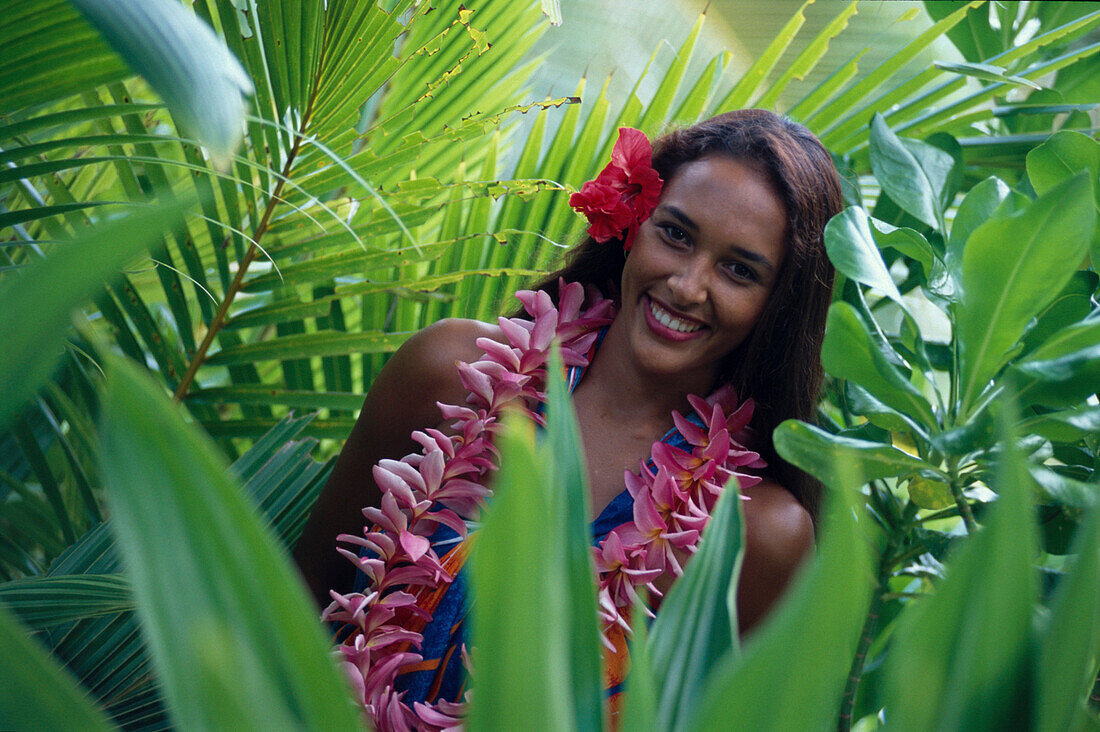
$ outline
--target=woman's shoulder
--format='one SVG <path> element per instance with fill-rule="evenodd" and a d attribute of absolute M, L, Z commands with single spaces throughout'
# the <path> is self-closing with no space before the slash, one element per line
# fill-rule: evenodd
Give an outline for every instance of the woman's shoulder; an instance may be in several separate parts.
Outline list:
<path fill-rule="evenodd" d="M 495 340 L 503 340 L 503 335 L 499 326 L 472 319 L 460 318 L 447 318 L 438 321 L 417 332 L 404 343 L 395 356 L 411 362 L 410 366 L 436 371 L 443 369 L 452 369 L 456 361 L 472 362 L 478 359 L 483 353 L 475 341 L 483 337 Z"/>
<path fill-rule="evenodd" d="M 467 391 L 459 378 L 456 362 L 474 362 L 484 354 L 477 342 L 478 338 L 503 339 L 499 326 L 470 319 L 448 318 L 429 325 L 406 340 L 388 362 L 370 391 L 381 400 L 405 405 L 429 420 L 433 424 L 439 418 L 435 402 L 464 404 Z"/>
<path fill-rule="evenodd" d="M 744 491 L 749 500 L 740 505 L 745 515 L 746 548 L 755 549 L 760 558 L 767 558 L 771 564 L 796 566 L 814 546 L 814 523 L 809 513 L 794 495 L 778 483 L 768 478 Z"/>
<path fill-rule="evenodd" d="M 810 514 L 790 492 L 772 480 L 765 478 L 764 482 L 743 491 L 749 499 L 742 504 L 745 526 L 745 549 L 738 601 L 738 607 L 742 633 L 750 629 L 765 616 L 792 580 L 804 560 L 812 554 L 814 545 L 814 526 Z"/>

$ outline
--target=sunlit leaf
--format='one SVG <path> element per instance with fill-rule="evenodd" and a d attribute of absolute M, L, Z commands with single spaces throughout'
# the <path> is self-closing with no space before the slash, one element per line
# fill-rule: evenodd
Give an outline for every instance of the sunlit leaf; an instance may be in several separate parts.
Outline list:
<path fill-rule="evenodd" d="M 215 159 L 226 165 L 242 136 L 246 97 L 253 92 L 252 82 L 241 65 L 212 30 L 181 4 L 170 0 L 71 0 L 133 69 L 144 76 L 165 101 L 183 130 L 201 141 Z"/>
<path fill-rule="evenodd" d="M 1006 69 L 992 64 L 979 63 L 935 61 L 933 65 L 937 68 L 986 81 L 1003 82 L 1025 86 L 1035 89 L 1044 88 L 1029 79 L 1007 73 Z"/>

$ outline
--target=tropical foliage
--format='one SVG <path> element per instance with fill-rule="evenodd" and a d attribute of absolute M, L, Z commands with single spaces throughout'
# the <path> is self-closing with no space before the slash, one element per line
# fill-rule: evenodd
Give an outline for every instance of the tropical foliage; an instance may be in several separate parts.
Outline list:
<path fill-rule="evenodd" d="M 344 438 L 376 370 L 409 333 L 443 316 L 493 317 L 524 278 L 547 269 L 585 226 L 565 205 L 570 191 L 597 172 L 622 124 L 652 132 L 743 105 L 769 106 L 823 59 L 857 5 L 845 6 L 817 37 L 803 39 L 801 9 L 741 78 L 729 79 L 725 55 L 688 74 L 703 15 L 669 61 L 655 52 L 658 92 L 614 107 L 603 92 L 532 103 L 523 98 L 528 50 L 547 24 L 536 3 L 401 0 L 298 2 L 1 0 L 5 61 L 0 71 L 0 384 L 0 646 L 5 664 L 0 727 L 358 726 L 310 607 L 285 558 L 328 472 L 313 456 L 319 438 Z M 820 135 L 845 173 L 849 207 L 828 226 L 827 244 L 840 275 L 822 360 L 833 380 L 817 426 L 785 423 L 774 437 L 782 455 L 825 480 L 833 494 L 817 558 L 769 624 L 740 648 L 728 599 L 740 539 L 736 501 L 723 499 L 700 553 L 635 651 L 628 728 L 821 727 L 886 722 L 902 728 L 1096 725 L 1085 703 L 1100 653 L 1100 518 L 1096 507 L 1100 364 L 1097 288 L 1100 147 L 1092 137 L 1100 12 L 1083 3 L 928 3 L 935 25 L 862 76 L 857 54 L 786 111 Z M 584 534 L 583 496 L 572 428 L 559 398 L 550 434 L 554 461 L 518 429 L 504 443 L 515 472 L 503 478 L 482 541 L 544 559 L 562 551 L 554 537 Z M 530 719 L 566 729 L 597 716 L 598 651 L 547 641 L 539 652 L 507 641 L 514 629 L 479 627 L 479 646 L 496 649 L 476 680 L 495 716 L 474 707 L 471 727 Z M 574 628 L 579 622 L 563 599 L 593 585 L 582 562 L 528 577 L 516 597 L 558 598 L 535 618 L 517 604 L 516 627 Z M 945 33 L 967 61 L 909 72 L 905 64 Z M 522 506 L 544 504 L 559 532 L 527 531 Z M 523 112 L 536 118 L 523 140 L 509 135 Z M 510 602 L 487 579 L 480 602 Z M 502 553 L 486 553 L 480 573 L 492 578 Z"/>

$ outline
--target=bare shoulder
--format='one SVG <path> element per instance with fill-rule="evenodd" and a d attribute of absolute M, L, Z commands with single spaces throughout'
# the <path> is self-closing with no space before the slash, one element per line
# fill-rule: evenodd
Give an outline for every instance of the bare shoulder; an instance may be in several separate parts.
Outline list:
<path fill-rule="evenodd" d="M 746 544 L 754 549 L 759 556 L 779 565 L 796 564 L 814 547 L 814 527 L 810 514 L 791 493 L 773 481 L 765 479 L 765 481 L 743 492 L 750 499 L 742 504 L 746 525 Z"/>
<path fill-rule="evenodd" d="M 449 318 L 437 322 L 423 329 L 408 339 L 387 363 L 372 387 L 372 392 L 384 399 L 395 398 L 404 402 L 406 406 L 421 405 L 432 414 L 436 414 L 434 402 L 463 403 L 466 392 L 459 379 L 455 364 L 459 362 L 473 362 L 484 354 L 476 342 L 483 337 L 498 340 L 504 339 L 499 326 L 469 319 Z"/>
<path fill-rule="evenodd" d="M 350 588 L 353 580 L 352 567 L 331 549 L 338 535 L 362 530 L 361 507 L 380 505 L 381 493 L 372 478 L 372 467 L 383 459 L 397 459 L 420 448 L 410 437 L 412 431 L 441 425 L 442 417 L 437 403 L 464 404 L 466 393 L 455 367 L 455 361 L 474 361 L 483 354 L 476 341 L 481 337 L 502 338 L 499 327 L 471 320 L 449 319 L 435 323 L 410 337 L 387 362 L 371 384 L 359 416 L 343 448 L 331 475 L 316 504 L 295 550 L 295 556 L 309 585 L 322 606 L 328 602 L 327 588 Z"/>
<path fill-rule="evenodd" d="M 743 492 L 749 498 L 742 506 L 745 522 L 745 550 L 738 596 L 738 609 L 742 634 L 750 629 L 765 617 L 786 589 L 802 564 L 814 552 L 814 527 L 809 512 L 785 489 L 773 481 L 766 479 L 761 483 Z"/>
<path fill-rule="evenodd" d="M 477 339 L 483 337 L 499 340 L 504 339 L 499 326 L 471 319 L 448 318 L 436 322 L 416 333 L 405 342 L 391 360 L 398 360 L 400 365 L 409 368 L 426 371 L 438 376 L 443 369 L 451 369 L 456 361 L 472 362 L 483 354 L 476 344 Z"/>

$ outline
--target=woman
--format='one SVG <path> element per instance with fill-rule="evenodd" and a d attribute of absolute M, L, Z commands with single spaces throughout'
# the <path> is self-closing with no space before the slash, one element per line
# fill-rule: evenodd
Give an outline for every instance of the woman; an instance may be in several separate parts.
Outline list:
<path fill-rule="evenodd" d="M 573 361 L 573 399 L 583 439 L 593 507 L 606 507 L 596 523 L 604 621 L 622 621 L 617 609 L 634 590 L 609 581 L 617 561 L 634 562 L 631 582 L 665 590 L 696 543 L 711 496 L 687 501 L 690 515 L 668 541 L 645 544 L 634 498 L 651 508 L 658 493 L 677 490 L 660 463 L 716 449 L 715 429 L 726 434 L 710 476 L 743 475 L 746 546 L 738 593 L 738 613 L 743 635 L 766 615 L 812 547 L 819 488 L 810 478 L 777 457 L 770 434 L 784 418 L 812 419 L 821 380 L 819 354 L 833 276 L 821 239 L 826 222 L 842 205 L 839 181 L 828 153 L 808 130 L 762 110 L 731 112 L 659 138 L 649 162 L 649 144 L 638 131 L 622 130 L 609 167 L 570 200 L 590 218 L 589 237 L 573 252 L 571 262 L 524 299 L 534 339 L 545 321 L 581 317 L 566 355 Z M 518 363 L 505 347 L 528 337 L 507 321 L 498 326 L 458 319 L 437 322 L 406 342 L 380 373 L 295 553 L 314 592 L 327 604 L 331 587 L 350 588 L 355 564 L 377 580 L 379 562 L 344 552 L 353 563 L 344 563 L 330 548 L 336 534 L 375 553 L 393 550 L 417 561 L 437 585 L 450 585 L 450 556 L 425 550 L 427 541 L 410 533 L 395 500 L 366 478 L 376 463 L 417 449 L 448 451 L 448 466 L 461 461 L 453 451 L 473 439 L 487 412 L 451 407 L 441 421 L 439 404 L 489 406 L 497 394 L 484 383 L 530 397 L 538 390 L 500 364 Z M 451 706 L 406 705 L 388 686 L 397 672 L 378 663 L 415 668 L 417 658 L 406 644 L 401 657 L 369 658 L 365 648 L 344 653 L 363 673 L 359 692 L 380 726 L 446 725 Z M 390 591 L 393 608 L 377 609 L 385 593 L 337 597 L 329 617 L 364 621 L 368 606 L 380 623 L 423 606 L 424 596 Z M 404 466 L 388 461 L 373 475 L 414 505 L 406 486 L 394 479 L 418 467 L 421 485 L 429 457 L 417 456 Z M 615 302 L 613 320 L 602 304 L 578 317 L 576 285 L 559 292 L 559 281 L 597 288 Z M 370 521 L 391 527 L 392 539 L 356 540 L 363 504 Z M 443 534 L 463 531 L 446 514 L 416 513 Z M 727 420 L 732 392 L 756 403 L 750 429 L 741 429 L 753 407 L 738 410 Z M 439 432 L 410 434 L 429 425 L 453 429 L 455 417 L 467 434 L 451 442 Z M 474 481 L 465 487 L 474 492 L 440 505 L 450 508 L 480 500 Z M 744 479 L 743 469 L 759 466 L 757 478 Z M 695 429 L 681 413 L 696 409 Z M 611 323 L 598 331 L 589 327 L 602 320 Z M 420 626 L 407 639 L 420 643 Z M 711 395 L 707 404 L 694 395 Z"/>

